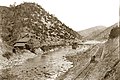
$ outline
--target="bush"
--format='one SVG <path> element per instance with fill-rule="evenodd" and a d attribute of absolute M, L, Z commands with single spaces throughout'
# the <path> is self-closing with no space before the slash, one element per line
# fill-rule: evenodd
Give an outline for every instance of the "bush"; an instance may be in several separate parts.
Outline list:
<path fill-rule="evenodd" d="M 109 35 L 109 38 L 112 39 L 117 37 L 120 36 L 120 27 L 116 27 L 112 29 Z"/>
<path fill-rule="evenodd" d="M 7 51 L 8 52 L 5 52 L 2 56 L 8 59 L 10 59 L 10 56 L 14 56 L 13 55 L 12 53 Z"/>
<path fill-rule="evenodd" d="M 17 76 L 18 75 L 14 75 L 10 73 L 11 69 L 12 68 L 6 68 L 8 69 L 3 69 L 2 72 L 0 80 L 16 80 Z"/>

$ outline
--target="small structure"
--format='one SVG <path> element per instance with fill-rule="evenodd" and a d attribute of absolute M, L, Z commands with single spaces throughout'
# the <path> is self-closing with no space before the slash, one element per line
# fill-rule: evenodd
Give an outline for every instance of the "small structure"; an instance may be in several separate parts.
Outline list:
<path fill-rule="evenodd" d="M 5 52 L 5 53 L 1 55 L 9 60 L 12 55 L 12 53 L 10 52 Z"/>
<path fill-rule="evenodd" d="M 17 48 L 22 49 L 26 48 L 27 43 L 30 41 L 30 38 L 23 38 L 19 40 L 14 44 L 14 48 Z"/>
<path fill-rule="evenodd" d="M 31 52 L 36 54 L 35 49 L 36 51 L 36 47 L 33 47 L 33 44 L 30 42 L 32 42 L 31 38 L 23 38 L 21 39 L 15 42 L 17 43 L 14 44 L 13 53 L 19 52 L 19 50 L 21 50 L 25 49 L 31 51 Z"/>

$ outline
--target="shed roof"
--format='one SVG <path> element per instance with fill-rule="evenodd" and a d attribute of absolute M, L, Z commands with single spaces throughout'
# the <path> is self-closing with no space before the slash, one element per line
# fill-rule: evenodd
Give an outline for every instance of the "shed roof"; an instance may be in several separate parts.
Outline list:
<path fill-rule="evenodd" d="M 25 43 L 17 43 L 13 46 L 19 46 L 17 47 L 21 46 L 25 46 Z"/>
<path fill-rule="evenodd" d="M 17 41 L 18 42 L 27 42 L 31 39 L 29 38 L 23 38 Z"/>

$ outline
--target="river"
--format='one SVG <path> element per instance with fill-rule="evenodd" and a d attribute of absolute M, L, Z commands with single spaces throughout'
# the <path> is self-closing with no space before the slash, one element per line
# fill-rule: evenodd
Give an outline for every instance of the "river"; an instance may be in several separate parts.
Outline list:
<path fill-rule="evenodd" d="M 76 55 L 78 53 L 83 52 L 90 48 L 90 45 L 86 45 L 84 44 L 89 44 L 87 43 L 94 45 L 92 44 L 97 44 L 101 42 L 95 41 L 87 41 L 86 43 L 85 41 L 83 46 L 79 46 L 76 50 L 73 50 L 70 46 L 62 48 L 57 49 L 50 51 L 45 54 L 37 56 L 29 53 L 24 53 L 24 55 L 19 55 L 23 57 L 15 59 L 14 60 L 13 62 L 12 60 L 7 62 L 11 63 L 9 62 L 11 62 L 12 65 L 13 63 L 12 67 L 15 63 L 14 62 L 16 61 L 16 65 L 19 65 L 19 67 L 15 67 L 13 71 L 12 69 L 13 73 L 21 75 L 20 74 L 22 70 L 24 71 L 27 70 L 29 71 L 31 68 L 35 67 L 39 67 L 39 69 L 42 69 L 40 70 L 50 75 L 47 75 L 47 77 L 45 76 L 38 77 L 40 76 L 38 76 L 37 80 L 55 80 L 56 77 L 60 76 L 60 75 L 65 73 L 69 68 L 73 67 L 73 63 L 67 60 L 66 60 L 65 56 L 72 55 Z M 25 74 L 24 74 L 24 75 L 28 76 Z M 23 58 L 25 59 L 22 59 Z M 16 71 L 18 72 L 15 72 Z"/>

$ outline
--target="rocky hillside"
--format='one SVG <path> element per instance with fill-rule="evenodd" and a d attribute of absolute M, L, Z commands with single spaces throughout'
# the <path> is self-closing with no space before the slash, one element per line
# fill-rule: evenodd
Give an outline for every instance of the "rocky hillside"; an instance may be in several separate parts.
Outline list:
<path fill-rule="evenodd" d="M 3 10 L 7 10 L 8 8 L 4 6 L 0 6 L 0 37 L 2 33 L 2 20 L 3 12 L 2 14 Z"/>
<path fill-rule="evenodd" d="M 21 4 L 16 6 L 14 5 L 9 6 L 11 7 L 6 7 L 5 9 L 2 7 L 0 7 L 4 9 L 0 9 L 1 10 L 0 13 L 2 16 L 0 17 L 1 23 L 0 27 L 2 27 L 2 36 L 3 40 L 7 42 L 7 44 L 11 45 L 16 41 L 23 37 L 27 34 L 30 36 L 34 37 L 34 42 L 37 42 L 41 44 L 43 43 L 43 44 L 47 43 L 48 44 L 54 44 L 68 40 L 82 39 L 81 38 L 81 37 L 78 33 L 74 31 L 70 28 L 68 27 L 63 23 L 57 19 L 58 18 L 50 14 L 46 11 L 39 5 L 34 3 L 23 3 Z"/>

